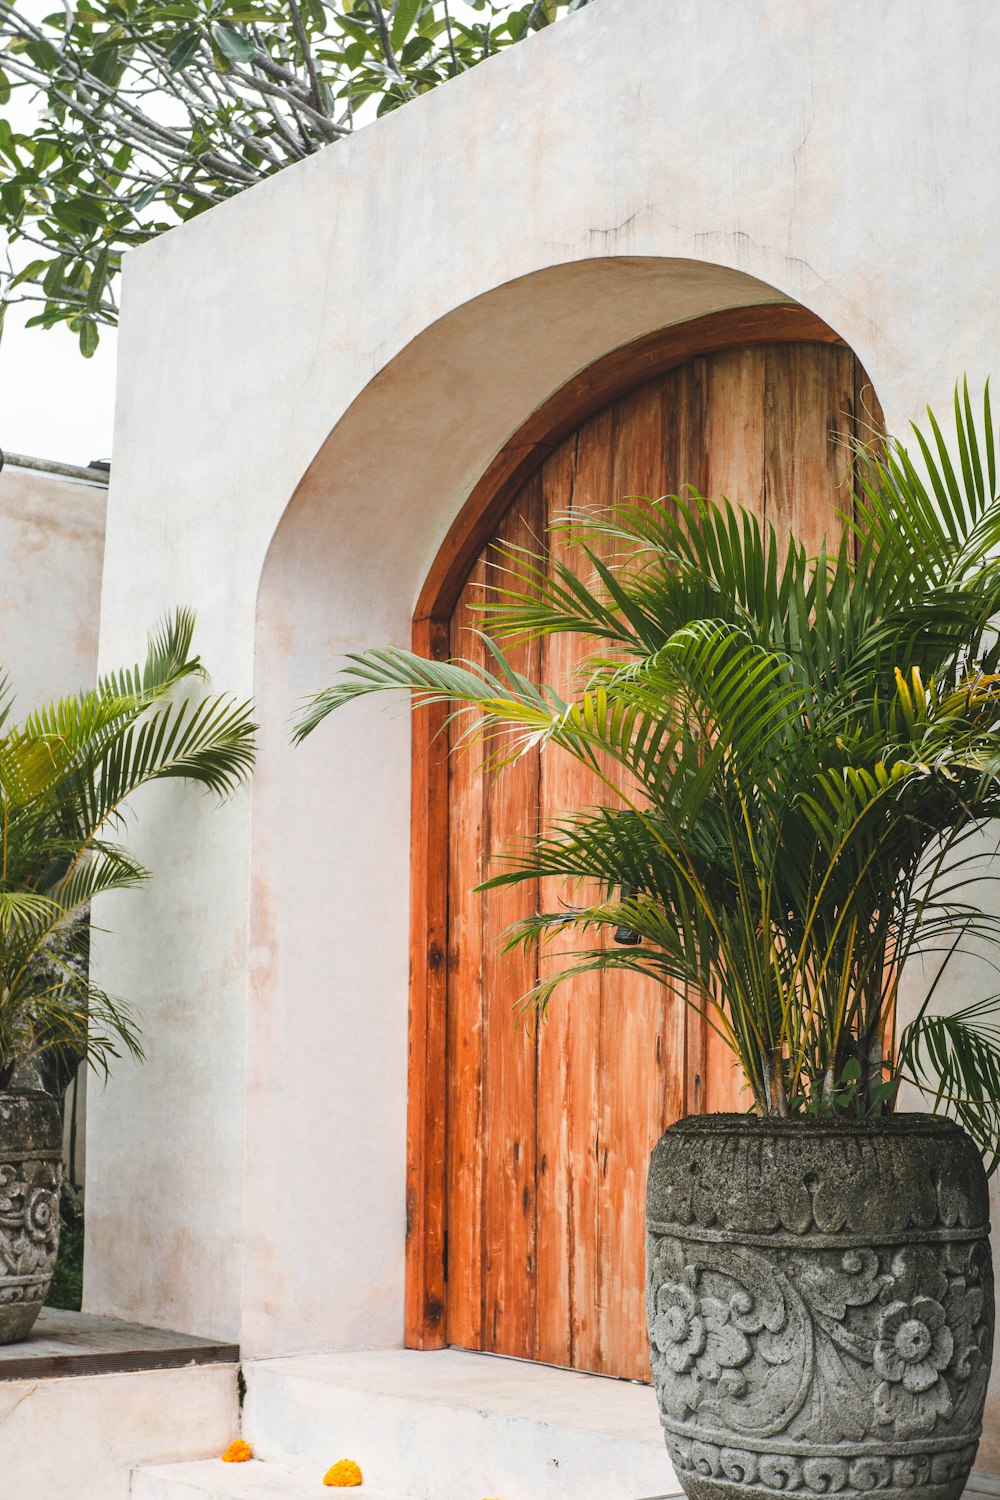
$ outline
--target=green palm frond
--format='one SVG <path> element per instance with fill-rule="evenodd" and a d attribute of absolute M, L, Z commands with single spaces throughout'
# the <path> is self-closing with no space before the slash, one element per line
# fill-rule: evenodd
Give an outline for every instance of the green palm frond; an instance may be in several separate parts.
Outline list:
<path fill-rule="evenodd" d="M 989 1171 L 995 1171 L 1000 1163 L 1000 995 L 994 995 L 944 1015 L 922 1014 L 903 1030 L 899 1044 L 899 1062 L 905 1077 L 916 1084 L 935 1112 L 944 1110 L 956 1117 L 985 1151 Z"/>
<path fill-rule="evenodd" d="M 148 702 L 169 691 L 186 678 L 206 676 L 200 658 L 190 655 L 195 623 L 193 610 L 182 608 L 176 610 L 153 629 L 148 638 L 147 655 L 144 664 L 110 673 L 99 679 L 97 691 L 100 697 L 127 697 Z"/>

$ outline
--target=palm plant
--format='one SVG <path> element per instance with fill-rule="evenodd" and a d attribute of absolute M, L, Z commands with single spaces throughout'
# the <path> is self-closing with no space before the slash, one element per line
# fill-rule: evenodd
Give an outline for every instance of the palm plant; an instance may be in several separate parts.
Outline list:
<path fill-rule="evenodd" d="M 90 979 L 87 953 L 89 904 L 97 895 L 141 886 L 150 874 L 119 842 L 130 797 L 142 786 L 171 777 L 194 782 L 223 798 L 248 776 L 253 763 L 255 730 L 249 706 L 224 697 L 174 699 L 178 685 L 205 676 L 199 659 L 190 653 L 194 621 L 189 611 L 178 611 L 150 636 L 146 664 L 102 678 L 95 689 L 71 696 L 31 713 L 20 725 L 13 723 L 10 684 L 0 683 L 0 1088 L 7 1088 L 26 1068 L 52 1065 L 64 1072 L 82 1058 L 104 1071 L 122 1052 L 142 1056 L 132 1007 L 106 993 Z"/>
<path fill-rule="evenodd" d="M 589 933 L 525 999 L 544 1013 L 555 987 L 593 968 L 634 970 L 703 996 L 709 1020 L 740 1060 L 755 1111 L 776 1116 L 878 1115 L 893 1108 L 901 1080 L 914 1080 L 937 1108 L 954 1111 L 995 1165 L 1000 1151 L 1000 1007 L 986 996 L 944 1016 L 932 1009 L 942 971 L 966 937 L 998 943 L 997 922 L 973 900 L 982 829 L 1000 813 L 1000 649 L 991 623 L 1000 610 L 1000 505 L 996 498 L 997 452 L 987 388 L 978 421 L 966 388 L 956 393 L 954 457 L 932 413 L 912 452 L 898 442 L 856 447 L 854 497 L 839 543 L 811 558 L 795 537 L 783 542 L 746 509 L 690 491 L 658 502 L 630 502 L 556 523 L 567 535 L 559 557 L 508 548 L 499 560 L 495 603 L 483 607 L 489 668 L 466 661 L 431 662 L 394 648 L 351 656 L 340 680 L 310 703 L 295 733 L 304 737 L 330 712 L 362 694 L 402 688 L 423 704 L 447 702 L 495 769 L 536 745 L 575 756 L 605 781 L 607 805 L 575 810 L 522 847 L 505 850 L 490 887 L 557 875 L 576 883 L 578 903 L 527 916 L 506 935 L 507 948 Z M 581 640 L 578 689 L 570 699 L 516 671 L 503 645 L 559 631 Z M 898 1026 L 900 980 L 908 958 L 930 957 L 932 978 L 910 1024 Z"/>

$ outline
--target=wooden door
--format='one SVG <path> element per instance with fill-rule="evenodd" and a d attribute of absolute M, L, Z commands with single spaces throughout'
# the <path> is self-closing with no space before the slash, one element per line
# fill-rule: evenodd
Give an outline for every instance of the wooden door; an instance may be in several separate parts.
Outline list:
<path fill-rule="evenodd" d="M 649 1379 L 643 1296 L 645 1177 L 650 1149 L 664 1128 L 683 1113 L 746 1108 L 737 1069 L 692 1008 L 676 994 L 638 977 L 592 974 L 556 995 L 549 1019 L 537 1030 L 516 1019 L 515 1004 L 535 980 L 534 959 L 501 955 L 498 936 L 525 909 L 550 907 L 561 894 L 552 887 L 475 894 L 473 887 L 491 871 L 490 854 L 562 812 L 609 798 L 584 770 L 552 750 L 523 759 L 497 779 L 482 775 L 474 752 L 451 755 L 448 776 L 445 1110 L 446 1263 L 444 1337 L 448 1343 L 635 1379 Z M 700 357 L 638 386 L 570 431 L 521 486 L 491 540 L 534 546 L 554 515 L 635 495 L 660 497 L 689 484 L 753 507 L 782 533 L 792 527 L 813 548 L 848 501 L 849 456 L 835 440 L 852 432 L 862 374 L 850 350 L 834 343 L 765 343 Z M 489 544 L 474 565 L 440 643 L 454 656 L 483 660 L 472 604 L 481 603 L 496 575 Z M 565 683 L 577 645 L 564 636 L 521 648 L 517 665 L 544 680 Z"/>

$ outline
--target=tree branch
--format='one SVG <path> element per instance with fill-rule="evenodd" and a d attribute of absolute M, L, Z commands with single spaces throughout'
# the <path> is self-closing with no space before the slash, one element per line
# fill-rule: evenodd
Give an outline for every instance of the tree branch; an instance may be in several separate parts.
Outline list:
<path fill-rule="evenodd" d="M 325 119 L 327 115 L 311 51 L 299 8 L 296 0 L 287 0 L 292 17 L 293 25 L 310 83 L 310 91 L 316 111 Z"/>
<path fill-rule="evenodd" d="M 381 0 L 368 0 L 369 5 L 375 16 L 386 62 L 406 88 L 407 93 L 412 96 L 412 85 L 407 84 L 397 61 Z"/>

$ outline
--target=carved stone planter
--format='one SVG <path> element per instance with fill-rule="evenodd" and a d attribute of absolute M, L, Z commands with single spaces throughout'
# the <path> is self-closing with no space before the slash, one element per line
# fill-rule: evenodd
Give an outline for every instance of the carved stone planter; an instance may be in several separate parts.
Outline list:
<path fill-rule="evenodd" d="M 689 1117 L 668 1129 L 653 1151 L 648 1188 L 647 1299 L 653 1372 L 668 1449 L 679 1478 L 691 1500 L 739 1500 L 790 1494 L 801 1500 L 834 1493 L 846 1500 L 959 1500 L 978 1445 L 991 1356 L 994 1310 L 987 1185 L 980 1157 L 969 1138 L 953 1123 L 927 1115 L 900 1115 L 879 1122 L 830 1125 L 764 1121 L 742 1116 Z"/>
<path fill-rule="evenodd" d="M 35 1091 L 0 1092 L 0 1343 L 10 1343 L 28 1336 L 48 1292 L 56 1260 L 59 1234 L 59 1197 L 61 1178 L 62 1132 L 59 1108 L 51 1097 Z"/>

